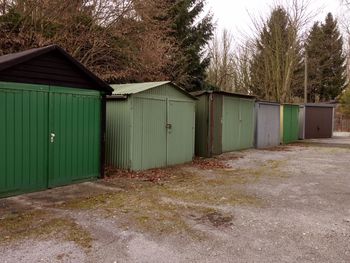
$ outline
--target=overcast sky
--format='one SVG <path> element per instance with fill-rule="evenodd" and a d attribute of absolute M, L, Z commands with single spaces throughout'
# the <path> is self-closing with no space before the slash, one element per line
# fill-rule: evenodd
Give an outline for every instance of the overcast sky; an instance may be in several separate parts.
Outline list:
<path fill-rule="evenodd" d="M 207 0 L 208 9 L 210 9 L 214 15 L 214 19 L 217 23 L 217 27 L 221 29 L 225 28 L 229 30 L 233 33 L 237 33 L 237 32 L 249 34 L 252 27 L 251 16 L 266 16 L 276 1 L 277 0 Z M 309 0 L 310 4 L 309 7 L 310 11 L 317 11 L 317 15 L 315 19 L 323 21 L 328 12 L 332 12 L 335 16 L 342 15 L 344 8 L 340 4 L 340 0 Z M 288 0 L 284 0 L 284 2 L 288 2 Z"/>

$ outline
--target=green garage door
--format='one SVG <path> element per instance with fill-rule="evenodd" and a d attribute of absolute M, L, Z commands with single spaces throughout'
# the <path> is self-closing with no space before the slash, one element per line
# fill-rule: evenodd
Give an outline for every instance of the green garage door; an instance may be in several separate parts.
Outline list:
<path fill-rule="evenodd" d="M 49 187 L 59 186 L 88 179 L 97 178 L 100 172 L 100 108 L 101 110 L 99 92 L 95 91 L 81 91 L 73 89 L 55 87 L 51 87 L 50 92 L 50 103 L 49 134 L 50 138 L 49 149 Z"/>
<path fill-rule="evenodd" d="M 168 135 L 167 142 L 168 146 L 167 153 L 168 155 L 167 160 L 167 164 L 171 165 L 188 162 L 190 160 L 192 160 L 194 153 L 195 113 L 195 108 L 194 102 L 169 100 L 168 105 Z"/>
<path fill-rule="evenodd" d="M 223 152 L 227 152 L 237 150 L 245 149 L 253 147 L 254 137 L 254 101 L 241 98 L 239 98 L 224 96 L 223 99 L 223 106 L 222 129 L 222 148 Z"/>
<path fill-rule="evenodd" d="M 254 118 L 254 108 L 255 106 L 254 101 L 240 98 L 240 112 L 241 118 L 240 116 L 241 121 L 240 134 L 240 149 L 245 149 L 252 148 L 254 143 L 254 134 L 255 130 L 254 123 L 255 119 Z"/>
<path fill-rule="evenodd" d="M 0 196 L 6 196 L 43 189 L 99 176 L 100 116 L 100 97 L 98 92 L 77 90 L 78 89 L 50 87 L 41 85 L 34 85 L 10 83 L 0 83 L 0 90 L 0 147 Z"/>
<path fill-rule="evenodd" d="M 290 143 L 298 140 L 299 136 L 299 106 L 295 105 L 283 105 L 283 143 Z"/>
<path fill-rule="evenodd" d="M 223 106 L 222 129 L 222 151 L 227 152 L 240 149 L 240 99 L 233 97 L 229 97 L 223 96 Z"/>
<path fill-rule="evenodd" d="M 47 177 L 48 161 L 47 157 L 48 137 L 48 94 L 49 88 L 44 86 L 38 87 L 34 85 L 24 85 L 12 83 L 0 83 L 0 184 L 0 196 L 4 196 L 47 188 Z"/>
<path fill-rule="evenodd" d="M 133 138 L 134 142 L 133 157 L 134 155 L 132 166 L 133 170 L 144 170 L 153 168 L 166 166 L 166 99 L 161 99 L 139 98 L 135 97 L 134 100 L 133 132 L 134 134 Z"/>

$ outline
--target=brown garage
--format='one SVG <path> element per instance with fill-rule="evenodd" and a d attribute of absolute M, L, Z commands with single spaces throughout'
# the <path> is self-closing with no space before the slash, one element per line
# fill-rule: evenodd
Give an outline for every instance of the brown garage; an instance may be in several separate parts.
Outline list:
<path fill-rule="evenodd" d="M 305 139 L 322 138 L 331 138 L 333 134 L 334 122 L 334 106 L 330 104 L 305 104 L 305 118 L 304 122 L 305 132 Z"/>

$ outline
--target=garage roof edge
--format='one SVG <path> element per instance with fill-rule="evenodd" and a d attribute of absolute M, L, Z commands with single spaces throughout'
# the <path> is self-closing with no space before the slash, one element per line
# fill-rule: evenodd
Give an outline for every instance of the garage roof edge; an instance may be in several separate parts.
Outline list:
<path fill-rule="evenodd" d="M 67 59 L 75 66 L 85 75 L 93 81 L 99 88 L 99 89 L 111 94 L 112 90 L 108 84 L 98 77 L 63 49 L 57 45 L 51 45 L 39 48 L 35 48 L 20 52 L 8 54 L 6 55 L 0 56 L 0 72 L 7 69 L 11 68 L 19 64 L 21 64 L 37 57 L 45 54 L 50 52 L 57 51 Z"/>

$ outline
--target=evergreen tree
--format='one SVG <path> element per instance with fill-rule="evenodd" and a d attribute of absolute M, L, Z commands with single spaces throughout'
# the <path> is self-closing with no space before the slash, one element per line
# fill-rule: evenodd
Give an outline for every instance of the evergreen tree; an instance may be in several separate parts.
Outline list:
<path fill-rule="evenodd" d="M 166 0 L 169 6 L 169 16 L 174 21 L 170 34 L 175 40 L 179 51 L 174 53 L 174 64 L 168 69 L 170 74 L 172 74 L 172 78 L 187 89 L 192 90 L 203 88 L 206 75 L 206 70 L 209 65 L 210 60 L 209 56 L 205 54 L 207 45 L 213 35 L 214 27 L 211 14 L 208 14 L 201 18 L 200 17 L 204 11 L 205 4 L 205 0 Z"/>
<path fill-rule="evenodd" d="M 346 58 L 343 52 L 343 39 L 338 29 L 337 20 L 334 19 L 331 13 L 329 13 L 326 18 L 325 23 L 321 25 L 321 28 L 323 36 L 323 40 L 320 44 L 322 49 L 322 54 L 320 62 L 320 68 L 322 76 L 322 80 L 319 93 L 320 99 L 322 101 L 333 99 L 340 95 L 346 84 L 346 77 L 345 73 L 346 67 L 345 62 Z"/>
<path fill-rule="evenodd" d="M 347 88 L 342 94 L 340 100 L 341 106 L 341 110 L 344 115 L 350 117 L 350 88 Z"/>
<path fill-rule="evenodd" d="M 281 102 L 287 102 L 292 100 L 296 92 L 292 89 L 297 86 L 298 77 L 297 72 L 300 71 L 301 63 L 301 50 L 298 35 L 298 29 L 290 22 L 292 20 L 286 10 L 282 7 L 276 7 L 272 12 L 269 19 L 265 22 L 259 33 L 259 37 L 256 41 L 255 46 L 255 50 L 252 61 L 251 68 L 252 92 L 262 99 L 273 100 Z"/>
<path fill-rule="evenodd" d="M 323 33 L 321 27 L 317 21 L 313 26 L 309 34 L 305 44 L 305 49 L 308 60 L 308 102 L 315 102 L 317 97 L 319 97 L 320 93 L 321 85 L 322 81 L 321 58 L 323 54 L 323 47 L 322 43 L 324 38 Z"/>

